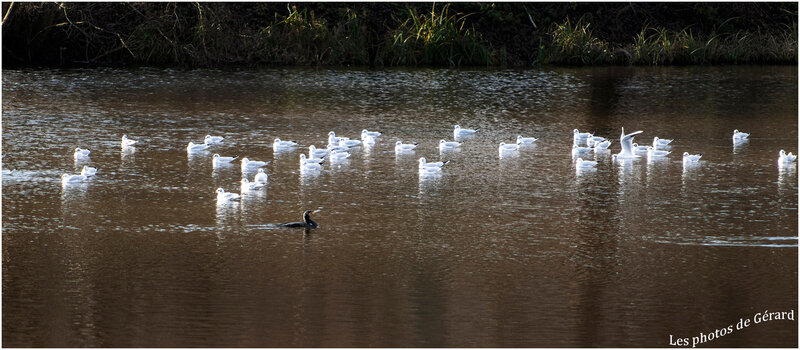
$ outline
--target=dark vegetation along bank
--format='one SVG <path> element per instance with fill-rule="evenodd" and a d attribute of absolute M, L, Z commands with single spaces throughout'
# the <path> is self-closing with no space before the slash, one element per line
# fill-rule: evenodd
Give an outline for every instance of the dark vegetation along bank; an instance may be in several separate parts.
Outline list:
<path fill-rule="evenodd" d="M 114 2 L 110 3 L 7 3 L 2 4 L 3 66 L 161 66 L 206 67 L 237 65 L 355 65 L 395 66 L 527 66 L 545 64 L 590 65 L 608 64 L 641 65 L 728 64 L 797 64 L 797 3 L 758 2 L 712 3 L 580 3 L 570 2 L 548 3 L 218 3 L 199 2 L 151 3 Z"/>

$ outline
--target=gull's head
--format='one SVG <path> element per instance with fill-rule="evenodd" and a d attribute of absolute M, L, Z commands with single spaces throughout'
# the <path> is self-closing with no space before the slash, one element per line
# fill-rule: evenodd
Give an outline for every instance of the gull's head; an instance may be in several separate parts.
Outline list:
<path fill-rule="evenodd" d="M 458 130 L 462 128 L 458 125 L 455 125 L 454 128 L 456 130 Z"/>
<path fill-rule="evenodd" d="M 500 147 L 503 147 L 507 144 L 505 142 L 501 142 L 500 145 Z"/>
<path fill-rule="evenodd" d="M 402 143 L 403 142 L 398 140 L 396 143 L 396 146 L 400 146 Z"/>
<path fill-rule="evenodd" d="M 361 133 L 362 135 L 368 133 L 368 130 L 367 129 L 363 129 Z"/>
<path fill-rule="evenodd" d="M 301 161 L 305 161 L 307 159 L 305 155 L 306 154 L 300 154 L 300 159 Z"/>
<path fill-rule="evenodd" d="M 277 144 L 281 142 L 280 138 L 275 138 L 274 143 L 275 144 Z"/>
<path fill-rule="evenodd" d="M 439 142 L 440 145 L 443 145 L 447 142 L 443 139 L 441 139 Z"/>
<path fill-rule="evenodd" d="M 241 181 L 242 184 L 249 184 L 249 180 L 246 178 L 242 178 Z"/>
<path fill-rule="evenodd" d="M 328 134 L 329 137 L 335 137 L 335 133 L 334 131 L 330 131 Z"/>
<path fill-rule="evenodd" d="M 191 147 L 196 145 L 194 143 L 190 141 L 188 145 L 188 147 Z"/>
<path fill-rule="evenodd" d="M 579 130 L 578 129 L 574 129 L 573 132 L 575 134 L 579 134 Z"/>
<path fill-rule="evenodd" d="M 683 155 L 685 157 L 689 156 L 690 154 L 688 152 L 684 152 Z"/>
<path fill-rule="evenodd" d="M 246 164 L 247 162 L 248 164 L 249 160 L 247 157 L 243 157 L 245 158 L 242 158 L 241 162 Z"/>
<path fill-rule="evenodd" d="M 76 147 L 75 150 L 76 153 L 81 152 L 82 149 L 78 147 Z"/>
<path fill-rule="evenodd" d="M 519 142 L 522 141 L 523 138 L 522 135 L 518 135 L 517 137 L 517 141 Z"/>
<path fill-rule="evenodd" d="M 210 135 L 206 135 L 204 138 L 205 141 L 209 141 L 211 138 L 211 136 Z"/>
<path fill-rule="evenodd" d="M 219 196 L 219 194 L 224 194 L 225 192 L 222 188 L 218 188 L 216 191 L 216 192 Z"/>
<path fill-rule="evenodd" d="M 125 134 L 122 135 L 122 140 L 127 140 L 127 135 Z"/>
<path fill-rule="evenodd" d="M 220 155 L 218 154 L 213 154 L 213 158 L 215 159 L 219 159 L 220 157 Z"/>
<path fill-rule="evenodd" d="M 418 161 L 420 165 L 423 165 L 427 163 L 426 158 L 424 157 L 419 158 L 419 161 Z"/>
<path fill-rule="evenodd" d="M 735 134 L 739 133 L 738 129 L 736 129 L 732 132 Z"/>
<path fill-rule="evenodd" d="M 638 143 L 632 143 L 633 148 L 634 147 L 638 147 Z"/>
<path fill-rule="evenodd" d="M 785 156 L 786 154 L 784 150 L 782 148 L 779 153 L 780 156 Z"/>
<path fill-rule="evenodd" d="M 310 145 L 309 148 L 310 151 L 312 152 L 316 151 L 316 147 L 314 145 Z"/>
<path fill-rule="evenodd" d="M 62 179 L 66 179 L 70 176 L 66 173 L 65 173 L 61 176 Z"/>
<path fill-rule="evenodd" d="M 264 173 L 264 169 L 263 168 L 259 168 L 258 171 L 258 173 Z"/>

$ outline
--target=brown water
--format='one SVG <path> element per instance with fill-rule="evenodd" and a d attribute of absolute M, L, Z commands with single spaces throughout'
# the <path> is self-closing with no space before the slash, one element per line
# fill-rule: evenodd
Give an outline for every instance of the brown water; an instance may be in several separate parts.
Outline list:
<path fill-rule="evenodd" d="M 670 338 L 689 338 L 727 327 L 759 313 L 794 310 L 795 320 L 762 321 L 701 346 L 798 346 L 798 193 L 796 169 L 777 167 L 778 150 L 798 151 L 797 67 L 696 68 L 608 68 L 536 70 L 193 70 L 3 70 L 2 261 L 2 340 L 5 347 L 342 347 L 509 347 L 670 346 Z M 311 175 L 299 172 L 297 157 L 309 145 L 324 146 L 328 130 L 356 139 L 363 128 L 385 132 L 374 147 L 356 149 L 348 160 Z M 239 192 L 240 166 L 212 171 L 211 153 L 268 160 L 269 188 L 235 203 L 216 205 L 215 188 Z M 645 131 L 635 139 L 646 145 L 654 136 L 676 139 L 666 160 L 614 160 L 621 128 Z M 574 127 L 614 139 L 610 152 L 583 157 L 599 161 L 596 171 L 576 171 L 570 152 Z M 61 187 L 60 174 L 80 171 L 71 154 L 75 147 L 88 148 L 98 175 L 81 185 Z M 457 151 L 439 155 L 437 140 L 452 139 L 453 124 L 481 130 Z M 299 220 L 302 210 L 321 208 L 316 231 L 280 229 L 269 224 Z M 497 145 L 520 134 L 541 138 L 536 144 L 499 158 Z M 184 146 L 208 134 L 223 135 L 225 143 L 189 158 Z M 440 176 L 418 177 L 416 160 L 423 155 L 430 160 L 451 160 Z M 304 148 L 273 155 L 273 138 L 298 141 Z M 396 140 L 421 143 L 413 155 L 394 156 Z M 749 142 L 735 149 L 730 141 L 733 128 L 752 133 Z M 681 153 L 704 153 L 700 166 L 683 169 Z M 141 143 L 122 153 L 119 141 L 124 132 Z"/>

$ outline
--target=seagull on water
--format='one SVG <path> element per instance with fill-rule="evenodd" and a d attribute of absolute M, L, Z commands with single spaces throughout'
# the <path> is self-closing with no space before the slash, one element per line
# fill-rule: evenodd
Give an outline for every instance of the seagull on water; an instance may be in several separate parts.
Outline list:
<path fill-rule="evenodd" d="M 346 151 L 341 151 L 335 150 L 330 153 L 330 157 L 329 157 L 332 163 L 342 161 L 350 157 L 350 153 Z"/>
<path fill-rule="evenodd" d="M 537 141 L 538 139 L 539 138 L 531 137 L 524 137 L 518 134 L 516 143 L 519 145 L 526 144 L 531 144 Z"/>
<path fill-rule="evenodd" d="M 577 144 L 573 144 L 572 151 L 571 151 L 573 156 L 575 156 L 592 151 L 595 149 L 592 147 L 588 147 L 578 146 Z"/>
<path fill-rule="evenodd" d="M 454 138 L 458 138 L 459 136 L 463 136 L 470 135 L 475 133 L 480 129 L 466 129 L 462 128 L 458 125 L 456 125 L 455 124 L 453 134 L 454 132 Z"/>
<path fill-rule="evenodd" d="M 217 198 L 217 202 L 237 201 L 240 200 L 240 195 L 235 193 L 225 192 L 222 188 L 218 188 L 216 191 Z"/>
<path fill-rule="evenodd" d="M 573 144 L 578 145 L 581 143 L 579 142 L 586 139 L 589 137 L 593 136 L 593 133 L 589 133 L 587 132 L 581 133 L 578 129 L 574 129 L 573 132 Z"/>
<path fill-rule="evenodd" d="M 461 146 L 462 143 L 453 141 L 447 141 L 443 139 L 442 138 L 439 142 L 439 148 L 440 152 L 442 152 L 448 150 L 452 150 Z"/>
<path fill-rule="evenodd" d="M 79 160 L 88 160 L 89 158 L 90 150 L 86 149 L 82 149 L 78 147 L 76 147 L 74 153 L 74 158 L 76 161 Z"/>
<path fill-rule="evenodd" d="M 688 152 L 684 152 L 683 155 L 682 161 L 684 165 L 695 163 L 699 161 L 703 154 L 689 154 Z"/>
<path fill-rule="evenodd" d="M 263 168 L 259 168 L 257 173 L 254 178 L 254 183 L 261 184 L 267 184 L 268 182 L 268 176 L 264 169 Z"/>
<path fill-rule="evenodd" d="M 367 147 L 374 145 L 376 143 L 376 139 L 374 136 L 366 135 L 362 135 L 362 137 L 361 137 L 363 145 Z"/>
<path fill-rule="evenodd" d="M 309 158 L 322 158 L 329 154 L 332 150 L 324 149 L 317 149 L 315 145 L 310 145 L 309 148 Z"/>
<path fill-rule="evenodd" d="M 204 144 L 194 144 L 193 142 L 189 142 L 188 146 L 187 147 L 187 152 L 190 153 L 204 151 L 208 149 L 210 145 Z"/>
<path fill-rule="evenodd" d="M 80 174 L 86 177 L 93 176 L 96 174 L 97 170 L 98 169 L 94 167 L 84 166 L 83 167 Z"/>
<path fill-rule="evenodd" d="M 419 143 L 412 143 L 414 144 L 409 143 L 405 143 L 405 144 L 401 141 L 397 141 L 395 145 L 395 152 L 397 153 L 408 152 L 412 151 L 417 147 Z"/>
<path fill-rule="evenodd" d="M 365 139 L 366 136 L 370 136 L 374 138 L 376 138 L 382 134 L 381 132 L 374 131 L 370 131 L 366 129 L 363 129 L 361 133 L 361 136 L 362 140 Z"/>
<path fill-rule="evenodd" d="M 265 166 L 269 164 L 271 162 L 267 161 L 262 161 L 250 160 L 246 157 L 243 157 L 241 161 L 241 166 L 242 172 L 246 172 L 248 168 L 256 168 Z"/>
<path fill-rule="evenodd" d="M 511 144 L 506 144 L 505 142 L 501 142 L 498 147 L 499 153 L 501 153 L 515 151 L 519 150 L 520 145 L 515 143 Z"/>
<path fill-rule="evenodd" d="M 620 153 L 614 155 L 613 158 L 618 158 L 622 159 L 627 158 L 635 158 L 639 156 L 634 153 L 633 144 L 633 137 L 644 132 L 642 131 L 636 131 L 629 134 L 625 134 L 623 126 L 622 131 L 620 137 L 620 141 L 621 149 Z"/>
<path fill-rule="evenodd" d="M 732 139 L 734 143 L 743 141 L 747 139 L 749 137 L 750 133 L 746 133 L 738 131 L 738 129 L 733 130 L 733 134 Z"/>
<path fill-rule="evenodd" d="M 242 178 L 241 181 L 241 193 L 248 193 L 254 190 L 257 190 L 265 187 L 265 183 L 254 182 L 250 182 L 247 178 Z"/>
<path fill-rule="evenodd" d="M 658 150 L 652 147 L 653 146 L 648 146 L 648 152 L 647 156 L 648 158 L 663 157 L 667 156 L 671 151 Z"/>
<path fill-rule="evenodd" d="M 605 138 L 603 137 L 593 136 L 593 135 L 586 138 L 586 145 L 589 147 L 593 147 L 596 143 L 601 142 L 605 140 Z"/>
<path fill-rule="evenodd" d="M 425 157 L 421 157 L 418 162 L 419 164 L 419 168 L 422 169 L 429 168 L 440 169 L 446 164 L 450 162 L 450 160 L 442 162 L 427 162 L 426 158 Z"/>
<path fill-rule="evenodd" d="M 281 138 L 275 138 L 274 142 L 273 143 L 273 150 L 276 151 L 284 150 L 292 147 L 297 146 L 297 143 L 293 141 L 283 141 L 279 139 Z"/>
<path fill-rule="evenodd" d="M 657 150 L 664 147 L 668 146 L 673 140 L 674 139 L 661 139 L 657 137 L 654 137 L 652 147 Z"/>
<path fill-rule="evenodd" d="M 226 157 L 221 156 L 218 154 L 214 154 L 212 160 L 212 167 L 215 168 L 232 165 L 231 164 L 231 162 L 237 159 L 238 159 L 238 155 L 236 156 L 231 157 L 225 156 Z"/>
<path fill-rule="evenodd" d="M 61 182 L 63 186 L 65 186 L 72 183 L 76 183 L 84 181 L 87 179 L 87 176 L 81 175 L 80 174 L 72 175 L 64 173 L 61 177 Z"/>
<path fill-rule="evenodd" d="M 134 146 L 137 142 L 137 140 L 129 139 L 126 134 L 123 134 L 121 140 L 121 147 L 123 148 L 130 147 Z"/>
<path fill-rule="evenodd" d="M 299 159 L 300 157 L 300 162 L 301 166 L 305 165 L 306 164 L 320 164 L 325 160 L 321 158 L 307 158 L 305 154 L 300 154 Z"/>
<path fill-rule="evenodd" d="M 633 148 L 634 152 L 642 152 L 646 153 L 648 149 L 650 146 L 646 145 L 638 145 L 638 143 L 632 143 Z"/>
<path fill-rule="evenodd" d="M 787 153 L 783 150 L 780 150 L 779 155 L 778 162 L 779 166 L 792 164 L 796 161 L 797 157 L 797 156 L 792 154 L 791 152 Z"/>
<path fill-rule="evenodd" d="M 217 143 L 221 143 L 223 141 L 224 137 L 220 136 L 216 136 L 206 135 L 204 139 L 204 143 L 207 145 L 209 145 Z"/>
<path fill-rule="evenodd" d="M 607 150 L 609 147 L 611 143 L 611 141 L 609 140 L 604 140 L 601 142 L 595 142 L 593 146 L 594 150 L 596 151 L 603 150 Z"/>
<path fill-rule="evenodd" d="M 339 139 L 338 144 L 338 146 L 343 147 L 347 147 L 349 148 L 357 146 L 362 145 L 362 141 L 357 140 L 345 139 Z"/>

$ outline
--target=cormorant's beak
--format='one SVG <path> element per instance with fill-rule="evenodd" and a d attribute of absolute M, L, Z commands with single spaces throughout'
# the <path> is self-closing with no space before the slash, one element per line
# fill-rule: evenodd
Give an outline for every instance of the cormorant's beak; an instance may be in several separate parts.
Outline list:
<path fill-rule="evenodd" d="M 323 209 L 319 209 L 312 211 L 311 215 L 312 214 L 314 214 L 322 210 Z"/>

